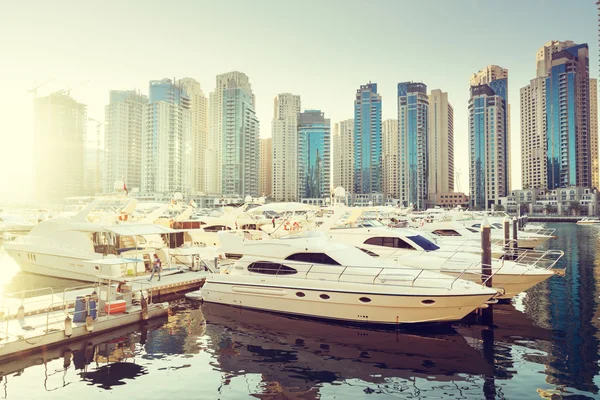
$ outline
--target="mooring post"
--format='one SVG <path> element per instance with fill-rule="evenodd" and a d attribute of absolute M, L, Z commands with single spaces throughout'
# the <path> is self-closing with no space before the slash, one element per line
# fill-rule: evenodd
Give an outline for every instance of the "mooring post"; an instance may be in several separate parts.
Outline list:
<path fill-rule="evenodd" d="M 506 254 L 510 249 L 510 222 L 508 216 L 503 219 L 504 240 L 504 248 Z"/>
<path fill-rule="evenodd" d="M 512 245 L 514 251 L 514 255 L 516 256 L 518 245 L 518 222 L 517 218 L 514 218 L 513 221 L 512 233 L 513 238 Z"/>
<path fill-rule="evenodd" d="M 481 258 L 482 270 L 482 283 L 485 283 L 486 287 L 492 287 L 492 263 L 491 240 L 491 226 L 488 220 L 484 218 L 481 228 L 481 240 L 482 254 Z M 482 318 L 482 322 L 486 325 L 493 325 L 493 307 L 490 303 L 488 307 L 483 309 L 481 314 Z"/>

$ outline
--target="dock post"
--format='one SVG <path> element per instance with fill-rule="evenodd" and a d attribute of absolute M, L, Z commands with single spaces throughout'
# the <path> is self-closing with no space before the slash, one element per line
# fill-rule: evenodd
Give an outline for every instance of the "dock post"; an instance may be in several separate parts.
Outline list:
<path fill-rule="evenodd" d="M 504 246 L 505 256 L 509 252 L 511 247 L 510 244 L 510 222 L 508 217 L 505 217 L 503 220 L 504 241 Z"/>
<path fill-rule="evenodd" d="M 514 256 L 516 256 L 518 245 L 518 221 L 516 217 L 513 220 L 512 234 L 513 238 L 512 245 L 514 252 Z"/>
<path fill-rule="evenodd" d="M 491 240 L 491 226 L 486 217 L 483 222 L 481 228 L 481 244 L 482 248 L 481 265 L 482 283 L 485 283 L 486 287 L 492 287 L 492 263 Z M 488 307 L 483 309 L 481 314 L 482 318 L 482 322 L 486 325 L 493 325 L 493 305 L 489 304 Z"/>

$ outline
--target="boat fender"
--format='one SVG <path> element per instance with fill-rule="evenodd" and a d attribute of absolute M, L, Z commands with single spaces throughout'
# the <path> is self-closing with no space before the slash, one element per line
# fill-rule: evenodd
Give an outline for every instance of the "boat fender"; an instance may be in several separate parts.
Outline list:
<path fill-rule="evenodd" d="M 86 329 L 88 332 L 92 332 L 94 328 L 94 324 L 93 319 L 91 315 L 88 315 L 86 318 L 85 323 Z"/>
<path fill-rule="evenodd" d="M 17 312 L 17 319 L 20 321 L 24 321 L 25 315 L 24 310 L 24 306 L 22 305 L 20 305 Z"/>
<path fill-rule="evenodd" d="M 141 302 L 141 308 L 142 310 L 141 314 L 142 320 L 146 321 L 149 319 L 148 312 L 148 304 L 146 298 L 143 296 L 142 295 Z"/>
<path fill-rule="evenodd" d="M 63 367 L 66 369 L 70 368 L 71 362 L 72 353 L 70 349 L 66 349 L 63 356 Z"/>
<path fill-rule="evenodd" d="M 72 334 L 72 320 L 70 317 L 70 315 L 67 315 L 64 322 L 65 328 L 64 327 L 65 335 L 66 337 L 70 337 Z"/>

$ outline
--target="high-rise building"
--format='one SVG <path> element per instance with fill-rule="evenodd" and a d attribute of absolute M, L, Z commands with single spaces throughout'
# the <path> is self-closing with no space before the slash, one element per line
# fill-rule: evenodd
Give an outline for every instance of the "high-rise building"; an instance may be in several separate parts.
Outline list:
<path fill-rule="evenodd" d="M 418 209 L 426 209 L 428 198 L 428 186 L 429 148 L 428 144 L 429 132 L 429 99 L 427 93 L 427 87 L 424 83 L 404 82 L 398 84 L 398 97 L 399 145 L 400 155 L 399 159 L 400 199 L 404 206 L 411 205 Z"/>
<path fill-rule="evenodd" d="M 382 114 L 382 101 L 381 97 L 377 92 L 377 83 L 369 83 L 361 86 L 356 92 L 354 104 L 354 185 L 353 192 L 356 194 L 373 194 L 382 192 L 381 168 L 382 150 L 382 132 L 381 128 Z"/>
<path fill-rule="evenodd" d="M 591 187 L 592 183 L 592 170 L 590 119 L 590 86 L 588 64 L 588 48 L 587 43 L 566 48 L 552 55 L 551 67 L 546 82 L 547 158 L 547 184 L 549 189 L 571 186 Z"/>
<path fill-rule="evenodd" d="M 222 189 L 222 171 L 219 166 L 223 166 L 222 157 L 222 153 L 223 125 L 224 121 L 223 112 L 223 94 L 228 86 L 229 81 L 233 80 L 239 88 L 243 89 L 247 93 L 251 100 L 251 104 L 254 109 L 255 102 L 248 76 L 242 72 L 236 71 L 225 73 L 216 76 L 216 86 L 214 91 L 209 94 L 209 132 L 207 144 L 208 146 L 206 157 L 206 191 L 210 193 L 220 193 Z"/>
<path fill-rule="evenodd" d="M 190 162 L 191 157 L 190 138 L 191 120 L 190 99 L 184 89 L 169 79 L 150 81 L 149 92 L 149 102 L 145 108 L 145 113 L 142 140 L 142 192 L 147 193 L 184 192 L 189 193 L 191 189 Z"/>
<path fill-rule="evenodd" d="M 298 193 L 298 177 L 297 162 L 298 158 L 297 151 L 298 147 L 297 124 L 297 117 L 301 110 L 301 101 L 300 96 L 288 93 L 278 94 L 274 101 L 274 114 L 272 124 L 273 151 L 272 155 L 273 171 L 272 181 L 273 187 L 273 197 L 278 201 L 296 201 Z"/>
<path fill-rule="evenodd" d="M 429 98 L 429 115 L 428 126 L 429 130 L 428 145 L 428 187 L 429 197 L 434 205 L 437 201 L 438 194 L 454 192 L 454 141 L 453 108 L 448 99 L 448 93 L 436 89 L 431 91 Z"/>
<path fill-rule="evenodd" d="M 470 182 L 470 204 L 472 208 L 487 209 L 491 208 L 493 204 L 499 204 L 500 198 L 507 196 L 509 189 L 509 155 L 510 151 L 508 125 L 509 119 L 508 100 L 508 70 L 497 66 L 489 66 L 472 76 L 468 108 L 469 112 Z"/>
<path fill-rule="evenodd" d="M 273 153 L 272 138 L 260 139 L 260 157 L 259 180 L 259 196 L 271 197 L 273 193 L 272 185 L 273 171 Z"/>
<path fill-rule="evenodd" d="M 330 177 L 331 177 L 330 150 L 331 139 L 330 134 L 330 120 L 325 118 L 324 113 L 319 110 L 306 110 L 298 115 L 298 199 L 320 199 L 329 198 L 331 186 Z"/>
<path fill-rule="evenodd" d="M 190 100 L 190 112 L 191 116 L 190 137 L 191 154 L 190 155 L 190 175 L 191 193 L 195 194 L 200 193 L 206 193 L 206 153 L 208 146 L 208 99 L 204 94 L 199 83 L 195 79 L 189 78 L 184 78 L 178 81 L 178 85 L 186 92 Z"/>
<path fill-rule="evenodd" d="M 349 193 L 353 190 L 354 184 L 354 119 L 347 119 L 335 124 L 334 131 L 334 154 L 333 158 L 334 180 L 334 187 L 342 187 Z"/>
<path fill-rule="evenodd" d="M 114 90 L 109 93 L 109 103 L 105 108 L 104 162 L 103 185 L 103 193 L 113 192 L 114 181 L 124 180 L 129 188 L 141 188 L 142 176 L 142 139 L 144 108 L 148 101 L 146 96 L 134 90 L 122 91 Z"/>
<path fill-rule="evenodd" d="M 34 140 L 33 144 L 34 176 L 34 194 L 37 202 L 49 205 L 62 205 L 65 197 L 78 196 L 83 195 L 84 165 L 84 155 L 87 120 L 87 106 L 77 102 L 69 95 L 64 92 L 57 92 L 34 100 Z"/>
<path fill-rule="evenodd" d="M 600 168 L 598 156 L 598 90 L 597 79 L 591 77 L 590 82 L 590 132 L 591 152 L 592 188 L 600 189 Z"/>
<path fill-rule="evenodd" d="M 259 122 L 255 112 L 253 94 L 249 92 L 247 87 L 241 86 L 232 78 L 223 92 L 222 118 L 223 117 L 221 158 L 222 162 L 222 195 L 244 197 L 249 196 L 258 197 L 259 193 L 258 184 L 259 176 L 260 150 L 259 135 L 260 137 Z"/>
<path fill-rule="evenodd" d="M 521 156 L 522 184 L 523 188 L 547 188 L 547 176 L 546 169 L 547 165 L 546 104 L 546 78 L 550 72 L 553 54 L 575 45 L 572 41 L 549 41 L 536 52 L 536 78 L 532 79 L 529 84 L 520 90 L 521 129 Z"/>
<path fill-rule="evenodd" d="M 400 199 L 400 194 L 399 160 L 400 154 L 399 148 L 398 125 L 398 119 L 388 119 L 383 121 L 382 146 L 382 166 L 383 194 L 389 199 Z"/>

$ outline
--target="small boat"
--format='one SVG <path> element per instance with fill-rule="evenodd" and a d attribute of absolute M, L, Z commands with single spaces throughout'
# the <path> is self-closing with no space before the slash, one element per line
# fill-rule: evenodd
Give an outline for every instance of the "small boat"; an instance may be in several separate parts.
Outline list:
<path fill-rule="evenodd" d="M 589 225 L 600 224 L 600 219 L 596 217 L 584 217 L 584 218 L 576 222 L 576 224 L 581 225 Z"/>

